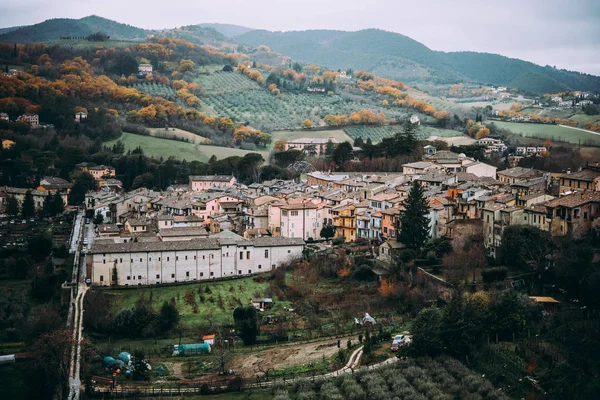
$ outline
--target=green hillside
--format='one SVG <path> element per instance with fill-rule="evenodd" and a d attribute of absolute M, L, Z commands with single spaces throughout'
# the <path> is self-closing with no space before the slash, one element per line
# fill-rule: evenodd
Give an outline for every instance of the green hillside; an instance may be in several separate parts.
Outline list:
<path fill-rule="evenodd" d="M 533 63 L 489 53 L 461 52 L 452 52 L 448 53 L 435 51 L 408 37 L 400 34 L 373 29 L 354 32 L 319 30 L 284 32 L 271 32 L 263 30 L 252 31 L 236 37 L 236 41 L 256 47 L 263 44 L 280 53 L 301 61 L 323 65 L 333 69 L 347 68 L 364 69 L 385 77 L 402 80 L 409 83 L 428 81 L 435 83 L 444 83 L 468 81 L 513 87 L 527 92 L 538 93 L 557 92 L 565 89 L 595 91 L 600 89 L 600 77 L 581 73 L 540 66 Z"/>
<path fill-rule="evenodd" d="M 253 28 L 249 28 L 244 26 L 228 24 L 216 23 L 202 23 L 198 25 L 205 28 L 210 28 L 214 29 L 229 38 L 233 38 L 237 36 L 241 35 L 254 30 Z"/>
<path fill-rule="evenodd" d="M 188 26 L 183 26 L 179 28 L 157 31 L 150 31 L 149 33 L 157 37 L 165 37 L 183 39 L 195 44 L 204 45 L 220 46 L 231 41 L 226 36 L 215 29 L 210 27 L 205 27 L 198 25 L 190 25 Z"/>
<path fill-rule="evenodd" d="M 98 32 L 102 32 L 110 35 L 111 39 L 144 39 L 147 35 L 146 31 L 143 29 L 120 23 L 97 16 L 89 16 L 79 19 L 69 19 L 65 18 L 57 19 L 50 19 L 38 24 L 23 27 L 1 34 L 0 35 L 0 42 L 10 43 L 43 42 L 57 40 L 63 37 L 83 37 Z"/>

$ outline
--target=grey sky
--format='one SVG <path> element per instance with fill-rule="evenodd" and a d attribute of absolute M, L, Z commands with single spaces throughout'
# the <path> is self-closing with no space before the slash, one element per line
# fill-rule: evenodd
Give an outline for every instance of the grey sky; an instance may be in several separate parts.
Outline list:
<path fill-rule="evenodd" d="M 168 28 L 205 22 L 229 23 L 270 30 L 337 29 L 356 30 L 368 28 L 378 28 L 401 33 L 421 42 L 434 50 L 453 51 L 466 50 L 497 53 L 530 61 L 600 75 L 600 0 L 427 0 L 236 0 L 170 0 L 166 1 L 148 0 L 141 2 L 118 0 L 63 0 L 50 3 L 46 0 L 0 0 L 0 26 L 4 27 L 37 23 L 49 18 L 77 18 L 93 14 L 144 28 Z"/>

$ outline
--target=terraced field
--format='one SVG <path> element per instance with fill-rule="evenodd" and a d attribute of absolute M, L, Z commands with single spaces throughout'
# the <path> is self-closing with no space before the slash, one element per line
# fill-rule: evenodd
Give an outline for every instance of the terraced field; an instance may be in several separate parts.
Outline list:
<path fill-rule="evenodd" d="M 390 137 L 402 129 L 402 127 L 397 125 L 393 126 L 361 126 L 348 126 L 343 129 L 351 139 L 356 139 L 360 136 L 365 141 L 370 138 L 373 143 L 377 143 L 385 138 Z M 419 126 L 417 136 L 419 140 L 424 140 L 431 136 L 446 137 L 459 137 L 464 135 L 459 132 L 452 130 L 426 126 Z"/>
<path fill-rule="evenodd" d="M 256 83 L 245 76 L 232 72 L 216 72 L 211 74 L 199 76 L 196 81 L 204 91 L 205 95 L 200 100 L 206 105 L 204 109 L 215 115 L 227 115 L 238 121 L 248 122 L 255 128 L 268 131 L 297 129 L 303 120 L 310 119 L 317 126 L 324 126 L 323 118 L 328 114 L 338 115 L 343 114 L 348 115 L 353 112 L 363 109 L 368 109 L 377 113 L 384 112 L 388 118 L 405 119 L 408 115 L 407 110 L 386 108 L 382 106 L 376 101 L 366 97 L 359 101 L 336 94 L 330 95 L 306 93 L 293 93 L 285 92 L 278 96 L 273 95 Z"/>

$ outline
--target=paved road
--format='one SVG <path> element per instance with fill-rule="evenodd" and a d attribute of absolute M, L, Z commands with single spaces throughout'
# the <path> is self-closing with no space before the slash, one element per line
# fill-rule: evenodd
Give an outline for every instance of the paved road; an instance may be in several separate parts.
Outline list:
<path fill-rule="evenodd" d="M 91 222 L 88 224 L 84 224 L 84 219 L 81 217 L 81 224 L 76 229 L 80 238 L 87 238 L 88 242 L 87 246 L 83 246 L 83 240 L 79 241 L 75 257 L 75 263 L 72 283 L 77 290 L 73 290 L 71 294 L 76 293 L 76 297 L 72 302 L 72 306 L 73 312 L 69 315 L 73 314 L 72 324 L 73 328 L 72 338 L 73 342 L 71 350 L 71 358 L 69 374 L 69 386 L 70 390 L 68 400 L 79 400 L 81 389 L 80 373 L 81 355 L 81 343 L 83 336 L 83 328 L 84 298 L 87 291 L 87 286 L 85 282 L 86 276 L 86 253 L 81 254 L 79 249 L 90 248 L 94 239 L 94 226 Z M 85 227 L 81 231 L 81 226 Z"/>

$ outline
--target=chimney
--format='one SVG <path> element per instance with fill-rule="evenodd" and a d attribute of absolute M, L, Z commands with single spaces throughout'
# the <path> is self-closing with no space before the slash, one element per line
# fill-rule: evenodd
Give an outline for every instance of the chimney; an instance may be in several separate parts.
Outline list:
<path fill-rule="evenodd" d="M 569 167 L 567 170 L 567 174 L 570 174 L 571 173 L 571 169 Z"/>

